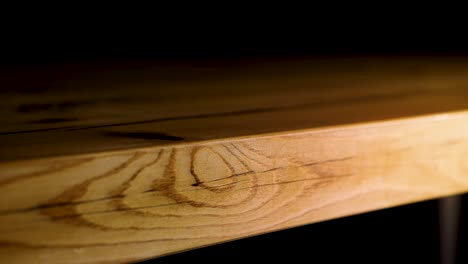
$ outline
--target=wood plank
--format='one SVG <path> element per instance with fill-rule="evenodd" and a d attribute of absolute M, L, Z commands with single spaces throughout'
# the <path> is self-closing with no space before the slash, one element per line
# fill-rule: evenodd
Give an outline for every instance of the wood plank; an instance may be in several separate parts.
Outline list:
<path fill-rule="evenodd" d="M 83 65 L 5 73 L 0 78 L 4 91 L 1 96 L 0 117 L 0 147 L 9 150 L 0 152 L 0 160 L 13 160 L 94 152 L 235 137 L 382 120 L 467 109 L 468 105 L 467 76 L 468 64 L 466 60 L 451 58 L 417 58 L 409 59 L 386 58 L 382 59 L 365 59 L 263 62 L 209 63 L 198 65 L 147 65 L 140 63 L 110 67 L 103 65 L 90 67 Z"/>
<path fill-rule="evenodd" d="M 137 67 L 132 74 L 128 69 L 113 69 L 95 74 L 93 70 L 63 70 L 65 77 L 57 78 L 57 68 L 39 73 L 22 71 L 23 77 L 37 74 L 44 83 L 34 82 L 33 76 L 23 83 L 11 73 L 3 76 L 5 83 L 13 85 L 3 93 L 0 178 L 0 255 L 4 261 L 14 263 L 30 262 L 63 263 L 134 261 L 333 218 L 468 191 L 468 160 L 467 61 L 453 58 L 413 58 L 409 59 L 380 59 L 286 62 L 270 62 L 242 70 L 240 66 L 198 68 L 151 68 L 145 72 Z M 36 83 L 41 84 L 42 89 L 29 88 Z M 189 75 L 198 70 L 196 77 L 180 78 Z"/>

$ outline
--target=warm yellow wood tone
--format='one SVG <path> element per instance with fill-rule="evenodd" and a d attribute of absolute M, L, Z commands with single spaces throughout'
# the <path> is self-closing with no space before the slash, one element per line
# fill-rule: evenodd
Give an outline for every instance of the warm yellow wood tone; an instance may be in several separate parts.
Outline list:
<path fill-rule="evenodd" d="M 270 69 L 258 74 L 229 81 L 158 82 L 172 86 L 172 90 L 152 90 L 150 82 L 129 90 L 116 85 L 114 95 L 123 96 L 141 92 L 142 96 L 133 101 L 109 101 L 109 88 L 94 91 L 87 86 L 73 94 L 82 83 L 69 82 L 64 89 L 28 94 L 7 93 L 2 111 L 12 115 L 2 116 L 0 179 L 0 256 L 5 263 L 66 263 L 134 261 L 244 237 L 406 203 L 468 191 L 468 85 L 467 65 L 462 62 L 430 60 L 395 62 L 379 64 L 381 68 L 367 67 L 346 71 L 352 63 L 320 69 L 300 65 L 284 76 L 269 75 Z"/>
<path fill-rule="evenodd" d="M 109 69 L 104 66 L 95 66 L 89 70 L 86 65 L 6 73 L 0 76 L 0 88 L 7 90 L 0 95 L 0 147 L 9 151 L 0 151 L 0 160 L 12 160 L 85 153 L 169 144 L 181 138 L 185 142 L 192 142 L 294 130 L 381 120 L 468 109 L 468 60 L 449 58 L 428 58 L 388 59 L 336 59 L 332 60 L 263 62 L 230 64 L 226 62 L 215 64 L 203 64 L 199 67 L 191 66 L 171 67 L 136 65 L 115 66 Z"/>

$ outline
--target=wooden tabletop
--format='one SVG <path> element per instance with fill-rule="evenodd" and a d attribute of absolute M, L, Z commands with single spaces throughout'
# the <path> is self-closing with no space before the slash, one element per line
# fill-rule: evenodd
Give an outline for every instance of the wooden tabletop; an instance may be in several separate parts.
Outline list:
<path fill-rule="evenodd" d="M 0 114 L 0 257 L 9 262 L 41 262 L 46 263 L 135 261 L 240 238 L 329 219 L 468 191 L 468 57 L 376 57 L 370 58 L 269 59 L 218 61 L 167 61 L 54 65 L 5 70 L 0 73 L 1 101 Z"/>

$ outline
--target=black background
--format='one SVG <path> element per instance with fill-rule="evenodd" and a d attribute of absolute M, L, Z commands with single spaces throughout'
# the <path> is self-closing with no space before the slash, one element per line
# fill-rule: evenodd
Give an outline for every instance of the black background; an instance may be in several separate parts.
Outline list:
<path fill-rule="evenodd" d="M 446 12 L 427 13 L 422 9 L 405 13 L 392 13 L 388 6 L 376 11 L 337 9 L 327 12 L 317 8 L 305 9 L 305 13 L 287 12 L 269 14 L 266 10 L 248 15 L 242 14 L 228 14 L 226 7 L 223 12 L 212 12 L 216 16 L 207 16 L 203 13 L 192 12 L 188 15 L 181 13 L 161 16 L 165 9 L 151 9 L 149 13 L 112 13 L 109 9 L 105 12 L 96 11 L 95 14 L 62 12 L 51 16 L 47 13 L 36 12 L 31 14 L 2 18 L 0 37 L 0 66 L 5 67 L 83 62 L 104 62 L 138 60 L 192 60 L 225 59 L 244 57 L 251 59 L 266 57 L 287 57 L 344 56 L 451 55 L 459 56 L 468 54 L 468 41 L 465 36 L 466 25 L 461 14 Z"/>

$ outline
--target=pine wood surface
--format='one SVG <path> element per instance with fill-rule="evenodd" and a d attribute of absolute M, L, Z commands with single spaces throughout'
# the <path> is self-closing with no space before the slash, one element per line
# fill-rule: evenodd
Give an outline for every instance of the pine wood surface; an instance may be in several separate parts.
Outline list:
<path fill-rule="evenodd" d="M 2 91 L 0 139 L 0 256 L 4 262 L 82 263 L 135 261 L 240 238 L 344 216 L 468 191 L 468 60 L 461 58 L 416 58 L 320 59 L 296 61 L 291 60 L 177 65 L 171 64 L 79 65 L 10 71 L 1 73 Z"/>

